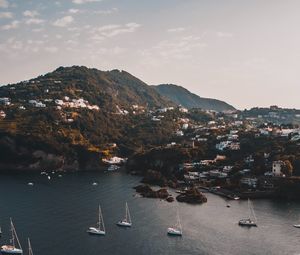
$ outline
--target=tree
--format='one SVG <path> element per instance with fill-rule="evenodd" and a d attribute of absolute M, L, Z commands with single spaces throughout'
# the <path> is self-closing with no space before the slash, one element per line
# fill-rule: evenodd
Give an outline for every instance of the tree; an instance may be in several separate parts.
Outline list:
<path fill-rule="evenodd" d="M 293 172 L 293 167 L 290 161 L 289 160 L 285 160 L 284 163 L 284 165 L 282 171 L 286 176 L 292 176 Z"/>

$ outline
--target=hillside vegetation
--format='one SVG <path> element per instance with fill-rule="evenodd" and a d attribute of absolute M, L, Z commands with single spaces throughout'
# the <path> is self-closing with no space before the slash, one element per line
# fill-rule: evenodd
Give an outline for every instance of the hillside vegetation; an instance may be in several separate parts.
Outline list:
<path fill-rule="evenodd" d="M 181 105 L 187 108 L 200 108 L 204 110 L 212 110 L 220 112 L 223 111 L 231 110 L 235 110 L 236 109 L 232 106 L 223 101 L 218 100 L 209 98 L 204 98 L 192 93 L 183 87 L 171 84 L 163 84 L 161 85 L 153 86 L 154 89 L 163 96 L 175 103 L 179 105 Z"/>

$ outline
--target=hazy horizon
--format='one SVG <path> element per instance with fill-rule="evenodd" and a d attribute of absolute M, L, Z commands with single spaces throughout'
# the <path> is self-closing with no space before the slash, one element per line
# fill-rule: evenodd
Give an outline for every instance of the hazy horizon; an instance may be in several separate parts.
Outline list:
<path fill-rule="evenodd" d="M 52 71 L 60 66 L 82 65 L 103 70 L 120 69 L 128 72 L 151 85 L 170 83 L 182 86 L 199 96 L 223 100 L 239 109 L 249 108 L 257 106 L 267 107 L 271 105 L 292 108 L 300 108 L 298 76 L 299 48 L 300 37 L 297 25 L 300 21 L 298 13 L 300 2 L 293 0 L 269 0 L 265 1 L 253 0 L 240 1 L 236 0 L 221 1 L 213 0 L 168 0 L 160 1 L 98 0 L 32 1 L 22 2 L 15 0 L 0 0 L 0 41 L 1 73 L 0 84 L 12 83 L 32 78 Z"/>

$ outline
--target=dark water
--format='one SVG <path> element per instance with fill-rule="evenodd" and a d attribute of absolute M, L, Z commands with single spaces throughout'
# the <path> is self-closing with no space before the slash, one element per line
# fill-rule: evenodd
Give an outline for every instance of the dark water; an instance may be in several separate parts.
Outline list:
<path fill-rule="evenodd" d="M 300 223 L 300 204 L 277 202 L 266 200 L 257 200 L 253 201 L 259 227 L 250 229 L 238 227 L 237 220 L 248 214 L 247 201 L 231 201 L 231 208 L 226 208 L 226 201 L 220 197 L 208 194 L 208 204 L 194 206 L 185 204 L 169 203 L 159 200 L 134 197 L 134 190 L 131 188 L 139 182 L 139 178 L 120 173 L 97 174 L 93 173 L 63 175 L 63 179 L 54 176 L 49 182 L 45 176 L 0 176 L 0 223 L 2 227 L 3 235 L 1 239 L 2 244 L 8 241 L 9 217 L 13 218 L 23 249 L 27 252 L 26 238 L 30 236 L 34 254 L 51 255 L 58 254 L 62 255 L 137 254 L 228 254 L 236 255 L 281 254 L 300 254 L 300 229 L 292 228 L 292 224 Z M 106 236 L 90 236 L 85 232 L 88 227 L 95 224 L 97 217 L 97 207 L 100 202 L 107 231 Z M 166 230 L 175 221 L 177 205 L 180 212 L 184 234 L 182 238 L 167 237 Z M 115 224 L 124 214 L 125 201 L 128 201 L 134 226 L 130 229 L 119 229 Z M 30 181 L 36 184 L 32 187 L 26 184 Z M 99 186 L 91 186 L 94 181 L 98 182 Z"/>

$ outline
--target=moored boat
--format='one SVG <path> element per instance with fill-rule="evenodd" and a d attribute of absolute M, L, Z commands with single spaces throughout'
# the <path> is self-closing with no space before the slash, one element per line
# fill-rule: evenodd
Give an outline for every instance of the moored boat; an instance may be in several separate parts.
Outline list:
<path fill-rule="evenodd" d="M 98 214 L 98 218 L 97 227 L 88 227 L 90 228 L 86 231 L 90 234 L 97 235 L 104 235 L 106 234 L 105 229 L 104 222 L 102 214 L 100 205 L 99 204 Z"/>
<path fill-rule="evenodd" d="M 132 225 L 131 217 L 130 214 L 127 202 L 126 201 L 125 210 L 125 215 L 124 219 L 119 221 L 117 224 L 118 226 L 123 227 L 131 227 Z"/>
<path fill-rule="evenodd" d="M 11 230 L 11 238 L 10 240 L 11 244 L 9 245 L 5 245 L 1 246 L 1 254 L 23 254 L 23 251 L 18 238 L 14 225 L 12 219 L 10 219 L 10 223 L 11 227 L 10 232 Z"/>
<path fill-rule="evenodd" d="M 175 226 L 171 227 L 170 226 L 167 230 L 168 235 L 175 236 L 182 236 L 182 228 L 179 216 L 179 213 L 177 209 L 177 221 Z"/>
<path fill-rule="evenodd" d="M 242 219 L 239 221 L 239 225 L 241 226 L 252 227 L 257 227 L 257 223 L 255 222 L 257 222 L 255 214 L 251 203 L 249 199 L 248 200 L 248 206 L 249 214 L 249 218 Z M 254 219 L 251 219 L 252 218 Z"/>

